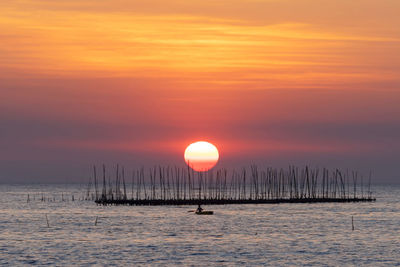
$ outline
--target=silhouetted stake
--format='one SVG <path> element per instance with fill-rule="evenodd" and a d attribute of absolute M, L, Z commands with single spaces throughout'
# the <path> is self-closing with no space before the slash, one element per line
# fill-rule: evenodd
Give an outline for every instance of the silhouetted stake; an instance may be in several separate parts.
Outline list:
<path fill-rule="evenodd" d="M 93 168 L 94 176 L 94 180 L 95 194 L 95 198 L 97 201 L 98 197 L 98 191 L 97 176 L 96 167 L 94 164 Z"/>
<path fill-rule="evenodd" d="M 354 231 L 354 224 L 353 215 L 352 218 L 352 231 Z"/>
<path fill-rule="evenodd" d="M 372 193 L 371 192 L 370 185 L 371 187 L 371 177 L 372 173 L 370 170 L 369 176 L 368 191 L 368 198 L 371 198 Z"/>
<path fill-rule="evenodd" d="M 358 179 L 358 172 L 352 172 L 353 178 L 353 194 L 350 198 L 350 183 L 348 173 L 344 176 L 338 168 L 331 171 L 326 168 L 322 169 L 322 177 L 319 179 L 319 169 L 306 166 L 302 168 L 291 166 L 287 169 L 276 169 L 269 167 L 265 170 L 261 170 L 255 165 L 250 166 L 250 174 L 247 176 L 247 169 L 243 168 L 238 174 L 234 169 L 228 179 L 228 171 L 224 169 L 218 170 L 215 177 L 213 171 L 197 172 L 190 168 L 166 167 L 156 166 L 145 172 L 143 167 L 132 172 L 131 194 L 128 200 L 125 177 L 125 167 L 121 171 L 117 163 L 114 186 L 109 176 L 109 186 L 108 191 L 105 181 L 105 168 L 103 164 L 103 189 L 101 195 L 96 194 L 97 188 L 97 180 L 96 167 L 93 168 L 94 174 L 94 194 L 88 190 L 86 194 L 86 199 L 94 199 L 98 204 L 133 205 L 181 205 L 202 203 L 207 204 L 234 204 L 267 203 L 304 203 L 327 202 L 348 202 L 375 201 L 368 184 L 368 194 L 365 194 L 363 179 Z M 357 181 L 361 181 L 362 190 L 357 190 Z M 90 177 L 88 189 L 92 188 Z M 43 194 L 42 201 L 46 201 Z M 346 181 L 348 185 L 346 191 Z"/>
<path fill-rule="evenodd" d="M 95 221 L 94 225 L 97 226 L 98 221 L 98 217 L 97 215 Z"/>
<path fill-rule="evenodd" d="M 127 198 L 126 188 L 125 179 L 125 174 L 124 167 L 122 168 L 122 172 L 123 188 L 124 192 L 123 199 L 126 200 Z"/>
<path fill-rule="evenodd" d="M 353 171 L 353 188 L 354 190 L 353 195 L 355 199 L 356 196 L 356 185 L 357 183 L 358 173 Z"/>
<path fill-rule="evenodd" d="M 243 199 L 246 199 L 246 169 L 243 168 Z"/>
<path fill-rule="evenodd" d="M 135 171 L 132 172 L 131 185 L 131 197 L 133 200 L 134 196 L 134 181 Z"/>
<path fill-rule="evenodd" d="M 91 180 L 91 176 L 89 176 L 89 180 L 88 182 L 87 189 L 86 200 L 89 200 L 90 196 L 91 186 L 92 182 Z"/>
<path fill-rule="evenodd" d="M 361 195 L 362 199 L 364 196 L 363 183 L 363 177 L 361 174 Z"/>
<path fill-rule="evenodd" d="M 145 199 L 147 199 L 147 193 L 145 181 L 144 174 L 144 168 L 142 168 L 141 173 L 143 187 L 145 196 Z"/>
<path fill-rule="evenodd" d="M 108 196 L 105 195 L 107 195 L 106 180 L 106 171 L 105 164 L 103 164 L 103 183 L 102 194 L 101 198 L 104 199 Z"/>
<path fill-rule="evenodd" d="M 45 216 L 48 229 L 50 227 L 47 215 L 46 213 Z"/>
<path fill-rule="evenodd" d="M 119 193 L 118 195 L 119 191 L 118 193 L 119 189 L 119 164 L 117 164 L 116 172 L 115 187 L 115 199 L 118 200 L 119 200 Z"/>
<path fill-rule="evenodd" d="M 110 174 L 108 177 L 108 189 L 109 187 L 108 194 L 108 199 L 113 198 L 112 184 Z"/>

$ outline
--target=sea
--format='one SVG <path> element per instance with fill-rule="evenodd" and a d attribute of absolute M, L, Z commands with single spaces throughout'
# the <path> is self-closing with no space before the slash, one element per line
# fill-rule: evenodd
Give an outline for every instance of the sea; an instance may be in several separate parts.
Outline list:
<path fill-rule="evenodd" d="M 214 215 L 197 215 L 192 212 L 196 206 L 101 206 L 84 199 L 85 191 L 84 187 L 77 185 L 2 185 L 0 187 L 0 265 L 11 266 L 159 266 L 400 266 L 400 186 L 376 186 L 372 189 L 377 202 L 363 203 L 266 204 L 244 205 L 226 205 L 204 206 L 205 209 L 214 211 Z"/>

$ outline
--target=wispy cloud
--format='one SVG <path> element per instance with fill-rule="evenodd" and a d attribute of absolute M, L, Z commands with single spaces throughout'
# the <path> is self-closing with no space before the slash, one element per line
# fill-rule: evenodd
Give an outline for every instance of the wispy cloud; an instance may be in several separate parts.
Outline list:
<path fill-rule="evenodd" d="M 398 36 L 365 35 L 355 32 L 349 33 L 338 28 L 325 28 L 300 21 L 260 24 L 253 24 L 245 18 L 218 18 L 213 15 L 175 14 L 167 11 L 163 14 L 144 15 L 131 11 L 108 12 L 104 9 L 96 10 L 97 5 L 89 4 L 94 12 L 72 1 L 56 3 L 45 1 L 37 2 L 23 1 L 14 5 L 10 3 L 3 8 L 0 23 L 2 38 L 0 49 L 2 56 L 0 68 L 8 73 L 21 73 L 41 75 L 78 77 L 83 76 L 117 76 L 165 78 L 172 77 L 178 82 L 190 83 L 200 79 L 209 83 L 236 85 L 245 84 L 258 88 L 287 86 L 306 87 L 312 84 L 331 84 L 397 80 L 398 64 L 385 69 L 380 68 L 386 63 L 380 58 L 375 56 L 376 49 L 384 49 L 398 58 L 398 54 L 395 50 L 399 43 Z M 376 68 L 365 69 L 371 62 Z M 75 6 L 70 10 L 64 6 Z M 28 7 L 24 10 L 22 3 Z M 100 6 L 107 4 L 101 1 Z"/>

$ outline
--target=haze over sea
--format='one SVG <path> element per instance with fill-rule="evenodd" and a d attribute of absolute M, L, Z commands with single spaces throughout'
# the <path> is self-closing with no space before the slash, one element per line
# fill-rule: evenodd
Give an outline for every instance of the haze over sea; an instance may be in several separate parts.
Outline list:
<path fill-rule="evenodd" d="M 248 266 L 285 266 L 302 265 L 335 266 L 400 266 L 400 186 L 377 186 L 373 188 L 377 201 L 370 203 L 273 204 L 247 205 L 208 206 L 204 208 L 215 211 L 213 216 L 198 216 L 187 211 L 195 208 L 190 206 L 97 206 L 93 201 L 80 201 L 86 188 L 76 185 L 0 185 L 0 263 L 14 266 L 29 265 L 55 265 L 59 266 L 76 265 L 134 265 L 173 266 L 177 265 L 196 266 L 216 265 L 221 266 L 243 265 Z M 351 223 L 351 216 L 354 216 L 354 232 Z M 40 201 L 42 193 L 48 201 Z M 73 194 L 76 201 L 70 201 Z M 26 202 L 29 193 L 30 202 Z"/>

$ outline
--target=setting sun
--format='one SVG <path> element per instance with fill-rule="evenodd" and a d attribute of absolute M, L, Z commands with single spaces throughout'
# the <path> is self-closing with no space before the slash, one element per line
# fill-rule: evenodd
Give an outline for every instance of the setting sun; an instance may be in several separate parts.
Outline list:
<path fill-rule="evenodd" d="M 207 171 L 215 166 L 218 161 L 219 157 L 218 149 L 212 144 L 208 142 L 203 141 L 199 141 L 189 145 L 186 149 L 184 155 L 185 161 L 190 167 L 196 171 Z"/>

